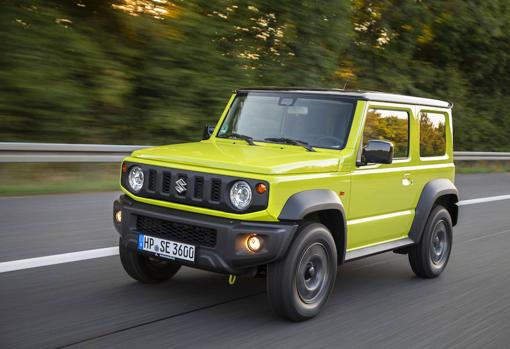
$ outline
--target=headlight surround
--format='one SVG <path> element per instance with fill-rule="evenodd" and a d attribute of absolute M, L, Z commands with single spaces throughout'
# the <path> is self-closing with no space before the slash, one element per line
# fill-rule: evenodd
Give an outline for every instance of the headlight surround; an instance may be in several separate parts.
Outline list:
<path fill-rule="evenodd" d="M 139 192 L 142 188 L 144 183 L 144 173 L 141 167 L 137 166 L 134 166 L 134 167 L 130 169 L 128 176 L 128 184 L 131 190 L 135 192 Z"/>
<path fill-rule="evenodd" d="M 250 186 L 247 182 L 243 181 L 236 181 L 232 186 L 230 190 L 230 200 L 232 204 L 236 209 L 241 210 L 248 208 L 251 203 L 252 199 L 252 190 Z"/>

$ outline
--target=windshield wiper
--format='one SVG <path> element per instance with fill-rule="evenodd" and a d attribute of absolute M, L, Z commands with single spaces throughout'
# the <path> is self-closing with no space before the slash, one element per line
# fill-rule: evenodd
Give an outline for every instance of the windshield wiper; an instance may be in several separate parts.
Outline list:
<path fill-rule="evenodd" d="M 227 138 L 236 139 L 240 139 L 245 141 L 251 146 L 255 146 L 257 145 L 253 142 L 253 138 L 249 136 L 241 134 L 236 133 L 232 133 L 226 136 Z"/>
<path fill-rule="evenodd" d="M 293 145 L 301 146 L 311 152 L 315 152 L 316 150 L 306 142 L 304 141 L 299 140 L 290 138 L 282 137 L 269 137 L 271 138 L 266 138 L 263 140 L 276 143 L 283 143 Z"/>

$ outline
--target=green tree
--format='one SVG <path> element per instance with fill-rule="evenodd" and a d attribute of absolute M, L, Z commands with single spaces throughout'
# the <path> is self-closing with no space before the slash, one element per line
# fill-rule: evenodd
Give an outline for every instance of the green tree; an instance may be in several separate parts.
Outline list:
<path fill-rule="evenodd" d="M 202 125 L 216 121 L 232 90 L 239 87 L 263 85 L 326 87 L 344 87 L 377 90 L 446 99 L 454 102 L 455 147 L 459 150 L 510 150 L 510 115 L 506 110 L 510 97 L 510 4 L 505 0 L 408 1 L 404 0 L 300 0 L 237 0 L 195 1 L 173 0 L 75 0 L 68 2 L 42 0 L 0 1 L 0 136 L 2 141 L 28 141 L 155 144 L 180 142 L 200 138 Z"/>

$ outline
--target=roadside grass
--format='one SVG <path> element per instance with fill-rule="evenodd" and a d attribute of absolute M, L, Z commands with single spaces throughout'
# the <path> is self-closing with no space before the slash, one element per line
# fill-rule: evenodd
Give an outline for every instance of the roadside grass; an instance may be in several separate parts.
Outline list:
<path fill-rule="evenodd" d="M 25 164 L 17 163 L 0 165 L 0 196 L 16 196 L 69 193 L 90 192 L 110 191 L 119 190 L 118 180 L 119 174 L 119 164 L 91 163 L 75 163 L 77 164 L 63 163 L 44 164 L 36 163 Z"/>
<path fill-rule="evenodd" d="M 33 163 L 28 164 L 22 163 L 0 164 L 0 196 L 16 196 L 69 193 L 110 191 L 119 190 L 118 178 L 120 164 L 116 163 L 55 163 L 51 164 Z M 494 161 L 474 162 L 462 161 L 456 163 L 456 173 L 464 174 L 510 172 L 510 161 Z"/>
<path fill-rule="evenodd" d="M 457 161 L 456 164 L 456 173 L 461 174 L 491 173 L 495 173 L 510 172 L 510 161 Z"/>

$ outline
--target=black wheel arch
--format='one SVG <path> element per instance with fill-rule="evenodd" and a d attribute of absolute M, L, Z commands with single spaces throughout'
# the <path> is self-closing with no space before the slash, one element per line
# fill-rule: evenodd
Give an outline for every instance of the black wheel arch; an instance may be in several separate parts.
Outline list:
<path fill-rule="evenodd" d="M 445 207 L 448 211 L 451 217 L 453 226 L 457 225 L 458 217 L 458 208 L 457 204 L 459 200 L 459 196 L 458 191 L 453 182 L 448 179 L 434 179 L 425 185 L 415 210 L 415 216 L 410 230 L 409 237 L 411 239 L 415 242 L 419 242 L 420 240 L 429 215 L 433 208 L 439 204 Z"/>
<path fill-rule="evenodd" d="M 316 189 L 314 190 L 308 190 L 297 193 L 289 197 L 278 218 L 279 220 L 288 221 L 313 221 L 321 223 L 327 227 L 330 231 L 336 244 L 338 265 L 344 262 L 346 250 L 346 238 L 347 228 L 345 210 L 343 205 L 338 195 L 331 190 L 325 189 Z"/>

